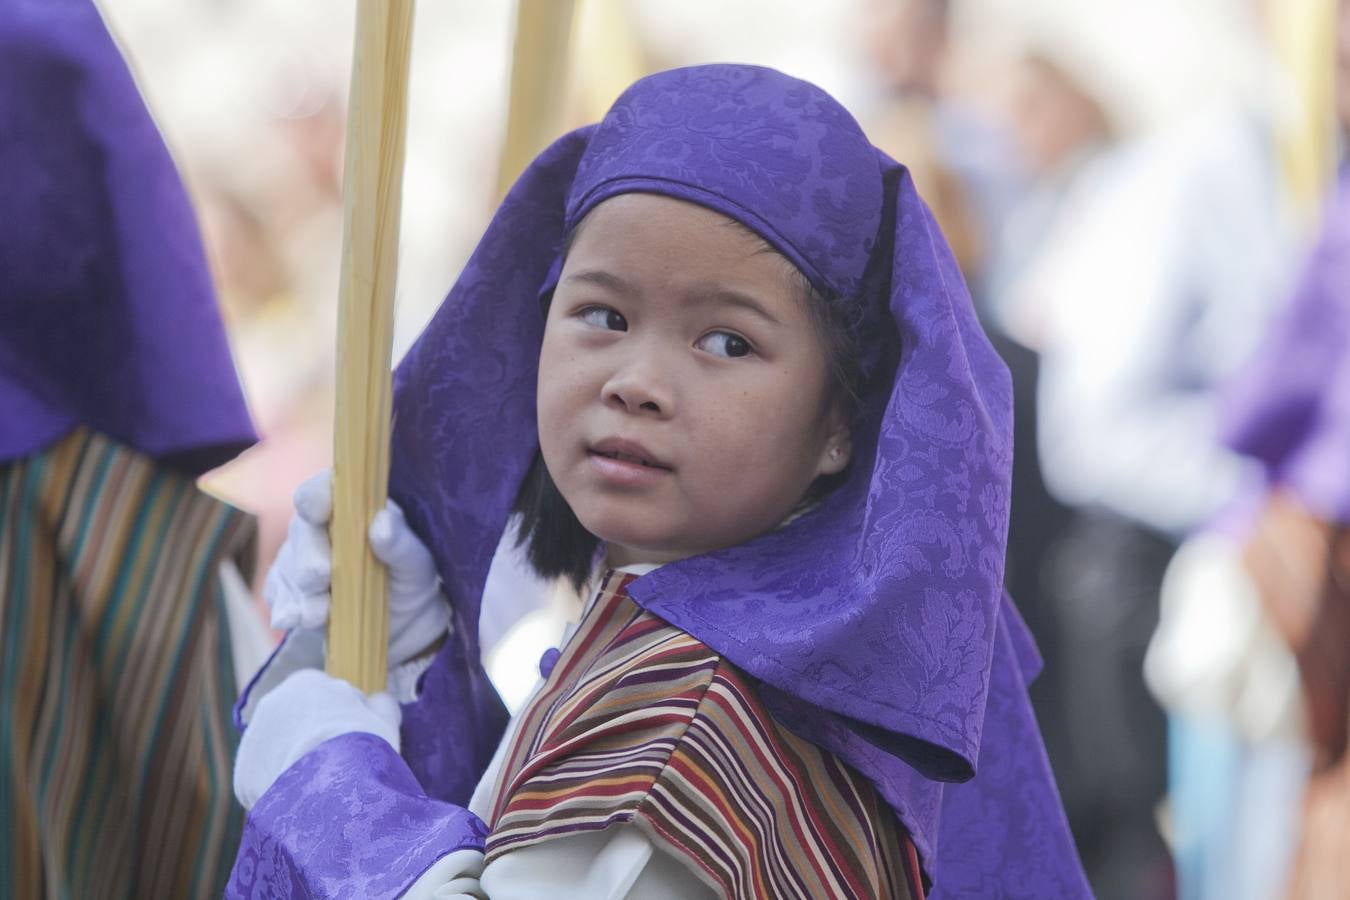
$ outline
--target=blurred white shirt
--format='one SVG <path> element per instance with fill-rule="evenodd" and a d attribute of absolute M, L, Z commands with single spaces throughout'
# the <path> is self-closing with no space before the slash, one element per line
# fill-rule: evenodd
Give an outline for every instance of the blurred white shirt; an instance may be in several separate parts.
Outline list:
<path fill-rule="evenodd" d="M 1184 535 L 1212 518 L 1252 473 L 1247 464 L 1217 442 L 1217 416 L 1221 385 L 1254 346 L 1286 284 L 1291 269 L 1292 230 L 1281 204 L 1273 139 L 1254 117 L 1221 112 L 1109 153 L 1084 173 L 1018 292 L 1022 336 L 1043 353 L 1039 397 L 1039 449 L 1047 485 L 1057 498 L 1072 505 L 1100 505 L 1167 534 Z"/>

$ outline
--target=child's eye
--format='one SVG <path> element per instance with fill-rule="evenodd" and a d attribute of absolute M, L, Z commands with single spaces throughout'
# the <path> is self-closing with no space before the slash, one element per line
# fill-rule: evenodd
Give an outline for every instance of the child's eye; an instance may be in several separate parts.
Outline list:
<path fill-rule="evenodd" d="M 750 343 L 744 338 L 734 333 L 719 331 L 708 334 L 696 344 L 698 348 L 717 355 L 732 358 L 740 358 L 750 355 L 753 349 Z"/>
<path fill-rule="evenodd" d="M 619 313 L 611 308 L 599 306 L 593 306 L 582 310 L 579 315 L 582 321 L 594 327 L 617 331 L 628 331 L 628 324 L 625 318 Z"/>

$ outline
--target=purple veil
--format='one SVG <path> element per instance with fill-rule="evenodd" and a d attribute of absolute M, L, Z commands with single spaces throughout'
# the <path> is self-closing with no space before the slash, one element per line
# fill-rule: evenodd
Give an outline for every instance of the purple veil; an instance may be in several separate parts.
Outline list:
<path fill-rule="evenodd" d="M 745 224 L 796 264 L 818 289 L 846 308 L 863 342 L 866 381 L 853 429 L 854 457 L 846 483 L 810 513 L 749 543 L 665 566 L 631 583 L 633 600 L 709 645 L 759 681 L 762 698 L 784 725 L 841 756 L 875 783 L 911 834 L 938 895 L 1088 896 L 1025 688 L 1040 665 L 1033 643 L 1002 589 L 1011 457 L 1011 392 L 1007 371 L 982 334 L 952 254 L 904 168 L 871 146 L 852 117 L 820 88 L 761 67 L 716 65 L 668 71 L 642 80 L 626 91 L 600 124 L 570 133 L 544 152 L 515 184 L 439 312 L 397 370 L 391 490 L 435 555 L 456 615 L 456 633 L 428 672 L 420 701 L 405 707 L 404 755 L 430 794 L 462 804 L 495 747 L 505 715 L 478 662 L 477 623 L 484 580 L 518 487 L 536 450 L 535 385 L 542 324 L 539 301 L 556 279 L 565 235 L 595 205 L 621 192 L 653 192 L 693 201 Z"/>
<path fill-rule="evenodd" d="M 93 4 L 85 0 L 0 0 L 0 309 L 0 462 L 31 454 L 78 426 L 85 426 L 150 455 L 199 473 L 226 461 L 256 440 L 226 341 L 194 216 L 178 173 L 126 65 Z"/>

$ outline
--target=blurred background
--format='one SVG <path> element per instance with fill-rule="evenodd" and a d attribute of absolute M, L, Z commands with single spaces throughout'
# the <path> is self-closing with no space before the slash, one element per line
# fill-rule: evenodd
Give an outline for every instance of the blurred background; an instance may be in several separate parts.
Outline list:
<path fill-rule="evenodd" d="M 1226 396 L 1293 292 L 1344 149 L 1350 27 L 1338 0 L 836 0 L 577 0 L 565 76 L 549 106 L 553 133 L 598 119 L 619 91 L 642 73 L 711 60 L 765 63 L 822 85 L 854 112 L 875 143 L 909 166 L 962 264 L 986 329 L 1013 371 L 1019 424 L 1007 583 L 1042 646 L 1047 666 L 1032 692 L 1073 829 L 1094 886 L 1101 898 L 1281 897 L 1300 846 L 1308 774 L 1322 765 L 1309 734 L 1297 655 L 1273 623 L 1241 553 L 1267 495 L 1262 467 L 1220 442 Z M 342 212 L 342 151 L 354 4 L 337 0 L 101 0 L 190 187 L 203 227 L 237 362 L 264 442 L 208 479 L 210 488 L 262 517 L 264 569 L 284 534 L 296 484 L 331 461 L 336 303 Z M 517 5 L 507 0 L 422 0 L 416 13 L 395 358 L 411 343 L 465 262 L 499 197 Z M 497 648 L 493 669 L 509 699 L 522 697 L 558 621 L 542 590 L 501 559 L 493 589 L 523 598 L 483 624 Z"/>

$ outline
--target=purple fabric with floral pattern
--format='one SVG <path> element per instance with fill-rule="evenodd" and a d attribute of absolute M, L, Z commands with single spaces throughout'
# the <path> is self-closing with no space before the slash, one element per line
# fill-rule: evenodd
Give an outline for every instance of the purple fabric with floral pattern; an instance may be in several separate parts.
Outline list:
<path fill-rule="evenodd" d="M 1350 523 L 1350 168 L 1343 168 L 1325 211 L 1321 233 L 1290 302 L 1278 318 L 1267 339 L 1233 389 L 1226 436 L 1232 448 L 1256 458 L 1264 465 L 1270 482 L 1295 492 L 1303 503 L 1333 522 Z"/>
<path fill-rule="evenodd" d="M 483 850 L 487 829 L 480 819 L 458 806 L 429 800 L 399 754 L 383 739 L 367 733 L 351 733 L 327 740 L 287 769 L 250 812 L 226 894 L 227 898 L 392 898 L 407 890 L 421 874 L 443 856 L 460 849 Z"/>
<path fill-rule="evenodd" d="M 87 426 L 151 456 L 198 473 L 228 460 L 255 440 L 225 336 L 194 216 L 178 173 L 126 64 L 90 0 L 0 0 L 0 291 L 0 462 L 31 454 L 77 426 Z"/>
<path fill-rule="evenodd" d="M 883 203 L 882 170 L 875 151 L 847 111 L 815 86 L 747 65 L 676 69 L 638 86 L 620 98 L 590 140 L 569 192 L 565 227 L 569 232 L 597 203 L 622 192 L 664 193 L 717 209 L 751 227 L 797 265 L 817 287 L 861 301 L 864 275 L 877 238 Z"/>
<path fill-rule="evenodd" d="M 537 448 L 535 385 L 542 328 L 539 300 L 556 278 L 567 231 L 601 200 L 622 192 L 656 192 L 702 204 L 748 226 L 799 266 L 816 287 L 850 310 L 863 338 L 867 381 L 854 428 L 854 459 L 847 482 L 808 515 L 746 544 L 667 565 L 631 583 L 634 601 L 705 642 L 758 680 L 767 704 L 786 725 L 843 756 L 877 785 L 915 839 L 938 896 L 1077 897 L 1088 894 L 1025 691 L 1038 663 L 1029 635 L 1001 591 L 1011 463 L 1011 399 L 1008 373 L 980 330 L 957 265 L 904 168 L 869 145 L 853 118 L 822 90 L 769 69 L 721 64 L 670 71 L 641 80 L 620 98 L 602 123 L 566 135 L 541 155 L 514 186 L 448 297 L 397 371 L 391 491 L 432 550 L 455 606 L 456 636 L 434 663 L 420 701 L 405 708 L 405 756 L 431 794 L 462 803 L 500 736 L 498 704 L 485 688 L 476 641 L 479 597 L 515 493 Z"/>

